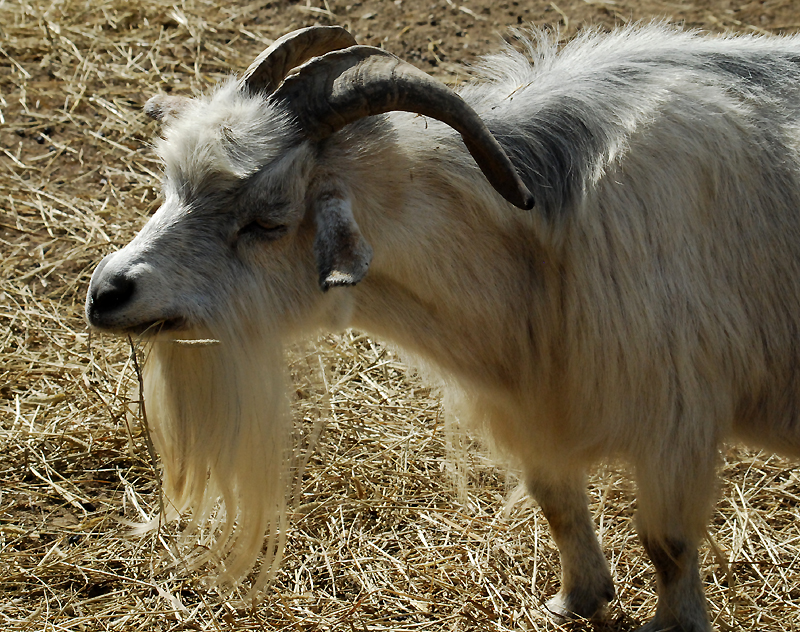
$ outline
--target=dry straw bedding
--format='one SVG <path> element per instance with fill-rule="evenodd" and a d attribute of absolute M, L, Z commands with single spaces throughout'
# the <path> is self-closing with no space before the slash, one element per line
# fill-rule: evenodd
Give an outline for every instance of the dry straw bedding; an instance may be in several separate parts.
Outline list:
<path fill-rule="evenodd" d="M 475 449 L 466 455 L 469 483 L 466 495 L 455 493 L 440 400 L 387 349 L 355 331 L 327 337 L 291 351 L 298 450 L 306 450 L 306 471 L 298 486 L 286 558 L 273 591 L 255 608 L 207 589 L 203 573 L 164 567 L 175 555 L 177 527 L 171 525 L 143 538 L 129 537 L 121 520 L 143 520 L 158 511 L 157 470 L 129 395 L 134 380 L 127 341 L 90 338 L 82 319 L 82 301 L 92 267 L 105 253 L 125 243 L 158 204 L 158 166 L 148 143 L 154 131 L 139 111 L 145 97 L 158 90 L 187 94 L 204 89 L 232 69 L 242 69 L 257 52 L 284 31 L 317 21 L 343 21 L 368 43 L 383 45 L 446 77 L 455 62 L 489 49 L 492 31 L 522 19 L 557 24 L 569 34 L 582 25 L 667 14 L 701 27 L 757 30 L 793 26 L 791 2 L 665 4 L 621 2 L 500 3 L 429 1 L 293 4 L 263 1 L 250 3 L 75 1 L 30 3 L 0 0 L 0 376 L 0 627 L 4 630 L 292 630 L 555 630 L 541 612 L 541 598 L 557 589 L 558 558 L 540 511 L 513 493 L 517 482 Z M 800 630 L 800 471 L 794 463 L 734 449 L 722 465 L 726 481 L 710 533 L 722 552 L 702 549 L 711 609 L 721 629 Z M 601 630 L 628 630 L 654 613 L 653 572 L 634 536 L 632 486 L 622 470 L 607 466 L 592 477 L 593 510 L 620 594 Z M 454 36 L 472 44 L 455 48 Z"/>

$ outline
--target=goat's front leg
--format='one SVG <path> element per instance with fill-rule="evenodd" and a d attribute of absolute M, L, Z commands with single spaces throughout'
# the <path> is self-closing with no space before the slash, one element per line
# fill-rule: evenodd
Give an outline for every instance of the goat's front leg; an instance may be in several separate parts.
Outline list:
<path fill-rule="evenodd" d="M 714 469 L 715 457 L 714 453 L 677 456 L 679 452 L 673 451 L 671 456 L 665 456 L 660 463 L 657 457 L 637 467 L 638 501 L 637 526 L 642 543 L 656 569 L 658 600 L 656 617 L 650 622 L 637 632 L 711 632 L 699 570 L 697 549 L 705 531 L 713 500 L 715 474 Z"/>
<path fill-rule="evenodd" d="M 547 611 L 557 619 L 590 618 L 600 614 L 614 595 L 614 588 L 609 569 L 595 534 L 595 526 L 588 507 L 584 475 L 557 478 L 529 472 L 527 478 L 528 490 L 540 506 L 549 523 L 550 529 L 559 551 L 562 569 L 561 587 L 557 595 L 546 603 Z"/>

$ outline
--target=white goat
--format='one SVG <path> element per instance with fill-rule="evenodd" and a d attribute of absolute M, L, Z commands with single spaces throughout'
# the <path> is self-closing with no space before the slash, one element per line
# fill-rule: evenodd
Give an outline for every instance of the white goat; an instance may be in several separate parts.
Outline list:
<path fill-rule="evenodd" d="M 585 33 L 561 49 L 542 36 L 523 54 L 509 50 L 484 62 L 482 79 L 454 92 L 382 50 L 358 46 L 342 29 L 318 27 L 291 33 L 264 52 L 241 81 L 231 80 L 205 98 L 153 97 L 146 111 L 166 124 L 159 150 L 165 164 L 164 204 L 128 246 L 102 260 L 91 281 L 86 308 L 89 324 L 101 330 L 142 333 L 153 343 L 145 374 L 145 394 L 164 464 L 165 488 L 177 511 L 193 505 L 200 520 L 220 495 L 227 507 L 227 528 L 211 554 L 234 582 L 249 570 L 268 532 L 272 551 L 280 552 L 288 429 L 279 351 L 286 340 L 324 328 L 356 327 L 389 340 L 432 363 L 468 394 L 475 417 L 516 460 L 549 522 L 562 560 L 562 586 L 547 608 L 559 616 L 594 616 L 615 594 L 587 506 L 584 472 L 594 461 L 621 457 L 631 463 L 638 485 L 638 531 L 657 572 L 659 599 L 656 617 L 641 630 L 710 630 L 696 554 L 713 502 L 720 442 L 736 438 L 792 456 L 800 451 L 800 37 L 705 37 L 652 24 L 604 35 Z M 216 338 L 217 346 L 170 345 L 173 338 Z"/>

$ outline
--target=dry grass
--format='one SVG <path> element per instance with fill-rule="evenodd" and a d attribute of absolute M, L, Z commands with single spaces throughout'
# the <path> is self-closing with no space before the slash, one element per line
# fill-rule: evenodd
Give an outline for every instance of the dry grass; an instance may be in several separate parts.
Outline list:
<path fill-rule="evenodd" d="M 176 526 L 141 538 L 129 537 L 119 519 L 142 520 L 158 510 L 157 478 L 127 396 L 135 380 L 125 341 L 89 339 L 82 317 L 82 302 L 91 269 L 103 254 L 125 243 L 157 203 L 158 166 L 147 144 L 153 132 L 139 110 L 146 96 L 160 89 L 187 94 L 202 89 L 233 68 L 243 68 L 257 51 L 284 31 L 333 14 L 373 44 L 389 36 L 366 14 L 383 6 L 371 0 L 353 5 L 254 3 L 65 0 L 51 3 L 0 0 L 0 322 L 0 626 L 5 630 L 478 630 L 557 629 L 542 614 L 540 602 L 557 588 L 558 558 L 539 511 L 513 495 L 516 483 L 474 449 L 468 455 L 469 487 L 461 501 L 451 481 L 440 400 L 386 349 L 351 331 L 291 351 L 300 447 L 313 445 L 299 492 L 285 562 L 271 595 L 255 608 L 206 589 L 203 574 L 164 568 L 176 549 Z M 800 470 L 790 462 L 737 450 L 724 466 L 726 481 L 711 531 L 731 569 L 722 568 L 708 546 L 702 551 L 711 609 L 721 630 L 800 630 Z M 628 630 L 653 614 L 653 572 L 636 540 L 632 522 L 632 487 L 623 472 L 609 466 L 593 476 L 592 504 L 620 595 L 601 630 Z M 751 30 L 791 25 L 790 3 L 772 1 L 729 10 L 728 3 L 697 2 L 697 7 L 650 2 L 653 16 L 670 10 L 691 23 Z M 650 15 L 626 2 L 530 2 L 533 19 L 575 24 Z M 476 43 L 491 29 L 478 1 L 456 5 L 442 1 L 433 11 L 470 28 Z M 395 33 L 434 28 L 430 4 L 408 0 Z M 423 45 L 387 39 L 389 47 L 432 65 L 448 47 L 438 39 Z M 760 11 L 772 21 L 745 21 Z"/>

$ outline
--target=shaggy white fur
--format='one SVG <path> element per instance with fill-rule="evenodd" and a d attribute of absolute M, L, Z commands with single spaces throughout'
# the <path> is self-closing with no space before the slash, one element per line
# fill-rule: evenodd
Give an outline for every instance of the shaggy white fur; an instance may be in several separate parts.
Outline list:
<path fill-rule="evenodd" d="M 549 522 L 562 558 L 562 588 L 547 605 L 557 616 L 593 616 L 614 596 L 610 573 L 593 531 L 584 488 L 584 470 L 599 459 L 622 458 L 632 464 L 638 484 L 638 529 L 658 574 L 659 602 L 656 618 L 643 629 L 710 630 L 696 555 L 713 503 L 719 443 L 736 438 L 794 456 L 800 451 L 800 38 L 710 38 L 655 25 L 582 35 L 559 51 L 552 37 L 529 44 L 527 56 L 510 50 L 485 62 L 483 79 L 460 91 L 505 149 L 537 202 L 533 214 L 521 214 L 488 185 L 458 135 L 443 123 L 402 112 L 360 120 L 321 142 L 307 141 L 279 105 L 227 83 L 210 97 L 163 109 L 174 113 L 159 149 L 166 163 L 165 203 L 131 244 L 105 259 L 95 272 L 87 301 L 87 318 L 98 329 L 138 332 L 160 321 L 168 329 L 219 338 L 216 348 L 180 348 L 156 338 L 145 376 L 147 397 L 164 461 L 167 490 L 178 511 L 192 506 L 200 522 L 220 495 L 229 514 L 209 557 L 223 560 L 230 582 L 244 576 L 268 532 L 270 553 L 281 548 L 287 426 L 279 345 L 299 334 L 352 324 L 412 352 L 469 395 L 463 406 L 516 461 Z"/>

